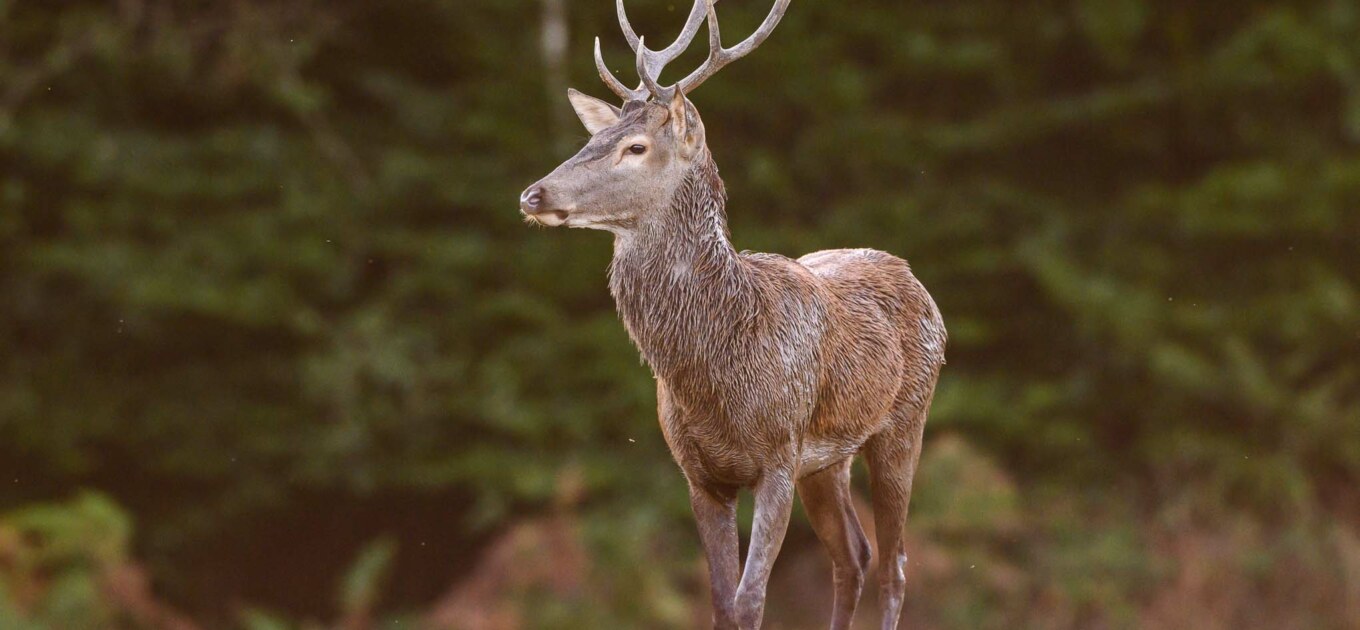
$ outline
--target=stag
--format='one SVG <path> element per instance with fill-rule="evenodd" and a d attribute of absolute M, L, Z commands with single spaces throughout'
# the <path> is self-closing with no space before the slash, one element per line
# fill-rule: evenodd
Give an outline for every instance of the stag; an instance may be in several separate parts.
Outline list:
<path fill-rule="evenodd" d="M 659 423 L 666 442 L 685 477 L 709 571 L 715 628 L 755 629 L 761 625 L 767 582 L 787 528 L 796 490 L 834 566 L 833 630 L 850 627 L 872 552 L 851 502 L 851 461 L 859 453 L 867 460 L 880 560 L 881 628 L 896 628 L 903 604 L 907 561 L 903 532 L 926 418 L 944 358 L 946 334 L 938 308 L 903 259 L 864 248 L 819 251 L 794 260 L 775 254 L 737 252 L 729 238 L 724 185 L 708 148 L 704 123 L 687 95 L 724 66 L 754 50 L 771 35 L 791 1 L 779 0 L 754 33 L 734 47 L 723 47 L 713 0 L 696 0 L 681 33 L 670 46 L 652 51 L 630 25 L 621 0 L 616 0 L 620 27 L 634 53 L 641 84 L 629 89 L 606 68 L 596 37 L 595 62 L 605 84 L 624 101 L 621 108 L 570 89 L 568 98 L 591 136 L 583 149 L 520 195 L 521 212 L 530 224 L 606 230 L 615 235 L 609 287 L 621 319 L 656 380 Z M 706 17 L 710 52 L 700 67 L 670 86 L 657 83 L 663 69 L 690 45 Z M 744 572 L 740 564 L 737 519 L 738 491 L 751 488 L 755 498 L 754 520 Z"/>

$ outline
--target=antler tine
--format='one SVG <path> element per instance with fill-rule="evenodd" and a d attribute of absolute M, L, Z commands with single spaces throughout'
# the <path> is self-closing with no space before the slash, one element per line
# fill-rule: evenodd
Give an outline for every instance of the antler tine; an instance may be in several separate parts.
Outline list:
<path fill-rule="evenodd" d="M 623 0 L 616 0 L 616 12 L 620 27 L 632 51 L 636 52 L 638 48 L 639 37 L 631 25 L 627 17 Z"/>
<path fill-rule="evenodd" d="M 656 79 L 648 70 L 647 66 L 648 52 L 652 52 L 645 47 L 645 37 L 639 37 L 636 61 L 636 65 L 637 71 L 646 87 L 655 98 L 664 101 L 668 100 L 673 94 L 673 87 L 669 88 L 663 88 L 657 83 Z"/>
<path fill-rule="evenodd" d="M 602 57 L 600 39 L 596 36 L 594 48 L 594 57 L 598 72 L 603 82 L 618 96 L 626 102 L 643 98 L 646 94 L 641 85 L 636 89 L 629 89 L 608 69 Z"/>
<path fill-rule="evenodd" d="M 707 2 L 703 0 L 695 0 L 684 27 L 674 42 L 656 55 L 657 60 L 661 60 L 658 69 L 672 61 L 680 55 L 689 47 L 704 21 Z"/>
<path fill-rule="evenodd" d="M 722 48 L 717 16 L 713 5 L 716 0 L 706 0 L 709 30 L 710 50 L 709 56 L 701 66 L 677 84 L 682 93 L 687 93 L 696 88 L 724 66 L 748 54 L 764 42 L 781 20 L 791 0 L 776 0 L 771 11 L 756 31 L 740 43 L 730 48 Z"/>

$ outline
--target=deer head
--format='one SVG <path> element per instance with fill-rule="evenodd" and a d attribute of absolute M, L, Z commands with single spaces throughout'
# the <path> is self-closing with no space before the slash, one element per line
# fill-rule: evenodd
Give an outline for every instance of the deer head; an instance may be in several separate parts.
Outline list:
<path fill-rule="evenodd" d="M 597 69 L 606 85 L 625 102 L 621 108 L 570 89 L 567 97 L 592 138 L 579 152 L 521 194 L 520 209 L 528 222 L 551 226 L 581 227 L 623 232 L 647 218 L 647 214 L 662 211 L 695 164 L 710 160 L 700 114 L 685 96 L 727 64 L 751 52 L 769 36 L 782 17 L 791 0 L 778 0 L 758 30 L 733 48 L 722 47 L 714 0 L 696 0 L 681 34 L 668 47 L 653 52 L 629 24 L 622 0 L 615 0 L 620 26 L 636 57 L 636 69 L 642 80 L 637 88 L 627 88 L 605 66 L 597 36 L 594 51 Z M 689 46 L 707 16 L 710 50 L 707 59 L 697 69 L 673 85 L 663 86 L 657 82 L 663 69 Z"/>

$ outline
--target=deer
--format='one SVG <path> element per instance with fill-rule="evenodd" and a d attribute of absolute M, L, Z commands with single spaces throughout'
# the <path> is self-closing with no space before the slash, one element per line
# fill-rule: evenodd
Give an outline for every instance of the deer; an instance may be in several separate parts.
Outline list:
<path fill-rule="evenodd" d="M 797 258 L 735 250 L 728 230 L 725 187 L 707 144 L 705 125 L 688 95 L 727 64 L 752 52 L 772 34 L 791 1 L 778 0 L 755 32 L 733 47 L 723 47 L 714 0 L 696 0 L 678 37 L 667 47 L 653 51 L 630 25 L 622 0 L 616 0 L 617 21 L 634 55 L 640 85 L 630 89 L 606 68 L 597 36 L 593 56 L 602 81 L 623 101 L 621 107 L 570 89 L 567 97 L 590 136 L 583 149 L 520 194 L 520 211 L 528 224 L 606 230 L 615 238 L 607 283 L 623 325 L 655 379 L 658 419 L 664 441 L 685 478 L 703 552 L 707 560 L 715 629 L 759 629 L 772 568 L 786 533 L 796 493 L 832 563 L 832 630 L 850 628 L 873 554 L 852 502 L 851 463 L 860 454 L 867 464 L 878 548 L 881 628 L 896 629 L 904 604 L 908 558 L 903 535 L 927 416 L 943 363 L 947 336 L 938 307 L 903 259 L 872 249 L 826 249 Z M 698 68 L 672 85 L 659 85 L 660 72 L 688 47 L 706 21 L 710 53 Z M 748 489 L 754 497 L 754 516 L 744 568 L 740 561 L 737 516 L 738 492 Z"/>

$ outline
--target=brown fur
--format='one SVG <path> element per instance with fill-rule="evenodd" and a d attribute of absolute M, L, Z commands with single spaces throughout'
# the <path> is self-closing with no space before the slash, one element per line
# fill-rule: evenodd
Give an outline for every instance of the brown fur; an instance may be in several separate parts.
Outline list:
<path fill-rule="evenodd" d="M 609 285 L 623 323 L 657 379 L 659 420 L 665 439 L 687 479 L 711 571 L 716 627 L 758 628 L 769 572 L 785 530 L 795 485 L 835 565 L 836 607 L 832 628 L 849 627 L 870 549 L 849 502 L 849 461 L 864 452 L 869 464 L 882 563 L 883 628 L 895 628 L 902 602 L 906 556 L 900 540 L 925 419 L 944 356 L 946 334 L 939 311 L 905 261 L 884 252 L 864 249 L 819 251 L 795 260 L 778 255 L 735 251 L 728 238 L 724 188 L 705 143 L 702 123 L 692 105 L 679 95 L 670 105 L 631 102 L 610 126 L 600 129 L 583 151 L 525 193 L 538 192 L 539 204 L 524 208 L 530 219 L 551 213 L 568 226 L 604 228 L 616 233 Z M 734 495 L 739 488 L 755 488 L 756 518 L 746 570 L 738 584 Z M 649 153 L 633 157 L 628 147 L 645 137 Z"/>

